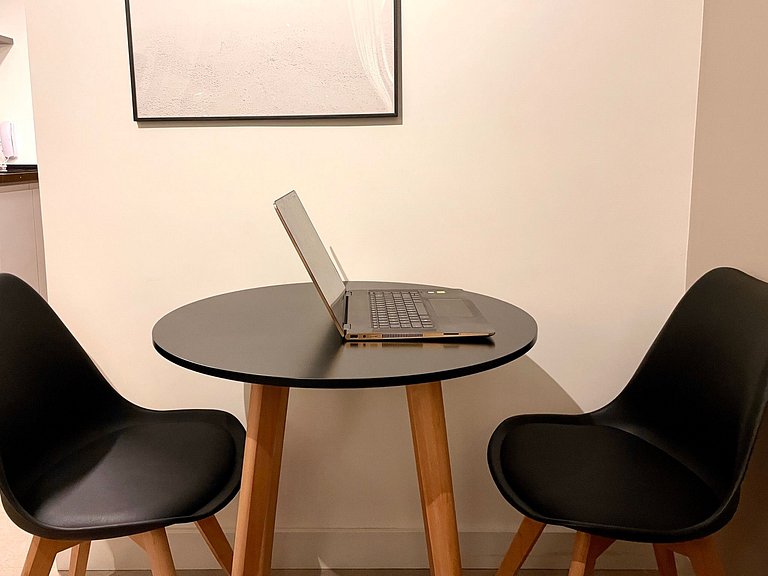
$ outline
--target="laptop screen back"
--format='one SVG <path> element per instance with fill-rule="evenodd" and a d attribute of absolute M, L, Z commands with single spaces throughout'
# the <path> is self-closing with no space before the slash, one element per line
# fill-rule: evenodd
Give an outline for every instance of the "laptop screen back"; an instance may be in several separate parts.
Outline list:
<path fill-rule="evenodd" d="M 335 319 L 340 332 L 345 322 L 344 313 L 344 300 L 345 286 L 340 276 L 296 192 L 292 191 L 274 202 L 275 208 L 305 266 L 318 290 Z"/>

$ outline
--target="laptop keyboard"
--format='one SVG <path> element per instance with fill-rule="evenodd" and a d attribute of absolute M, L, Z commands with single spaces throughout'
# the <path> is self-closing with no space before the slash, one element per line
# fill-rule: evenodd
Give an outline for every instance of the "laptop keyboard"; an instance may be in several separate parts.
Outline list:
<path fill-rule="evenodd" d="M 372 328 L 377 329 L 404 328 L 434 328 L 434 325 L 422 300 L 421 295 L 418 291 L 369 291 L 369 298 Z"/>

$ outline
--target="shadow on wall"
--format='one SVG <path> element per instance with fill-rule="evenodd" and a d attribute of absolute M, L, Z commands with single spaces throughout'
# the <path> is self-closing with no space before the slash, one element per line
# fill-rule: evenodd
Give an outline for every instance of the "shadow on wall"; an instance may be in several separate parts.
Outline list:
<path fill-rule="evenodd" d="M 443 384 L 459 527 L 461 531 L 515 530 L 521 516 L 499 495 L 487 469 L 486 450 L 489 438 L 500 422 L 513 415 L 529 413 L 555 413 L 572 414 L 581 412 L 579 406 L 551 376 L 529 357 L 525 356 L 510 364 L 479 375 L 457 379 Z"/>
<path fill-rule="evenodd" d="M 768 489 L 768 417 L 768 411 L 764 416 L 745 479 L 742 485 L 739 507 L 733 519 L 717 536 L 723 563 L 728 574 L 754 575 L 764 573 L 768 562 Z"/>
<path fill-rule="evenodd" d="M 385 527 L 420 531 L 422 522 L 406 398 L 403 387 L 362 390 L 292 390 L 289 402 L 277 521 L 278 527 Z M 573 399 L 540 367 L 527 356 L 485 373 L 442 382 L 458 518 L 460 531 L 510 531 L 516 527 L 520 517 L 499 495 L 487 470 L 486 449 L 491 433 L 502 420 L 514 414 L 533 412 L 575 413 L 580 411 Z"/>

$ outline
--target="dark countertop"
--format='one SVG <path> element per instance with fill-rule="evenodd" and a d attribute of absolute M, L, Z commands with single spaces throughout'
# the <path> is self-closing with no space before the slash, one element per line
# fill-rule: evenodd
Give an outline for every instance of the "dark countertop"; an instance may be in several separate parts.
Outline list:
<path fill-rule="evenodd" d="M 30 168 L 26 167 L 22 169 L 16 168 L 9 164 L 7 172 L 0 172 L 0 186 L 32 182 L 38 182 L 38 172 L 36 167 Z"/>

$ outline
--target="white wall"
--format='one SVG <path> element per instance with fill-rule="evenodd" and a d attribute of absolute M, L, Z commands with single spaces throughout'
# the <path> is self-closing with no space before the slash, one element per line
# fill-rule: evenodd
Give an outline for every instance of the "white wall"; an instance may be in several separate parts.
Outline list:
<path fill-rule="evenodd" d="M 27 37 L 24 6 L 23 0 L 3 0 L 0 4 L 0 35 L 13 38 L 14 44 L 10 46 L 0 45 L 0 121 L 14 121 L 18 158 L 8 163 L 15 164 L 36 164 L 36 154 L 29 65 L 27 46 Z"/>
<path fill-rule="evenodd" d="M 768 47 L 764 41 L 768 32 L 768 4 L 760 0 L 735 0 L 726 4 L 708 0 L 705 5 L 691 213 L 691 224 L 687 282 L 691 283 L 710 269 L 719 266 L 734 266 L 768 282 L 768 239 L 766 183 L 768 179 L 768 118 L 765 107 L 768 96 Z M 763 424 L 742 491 L 741 504 L 734 519 L 721 535 L 722 556 L 730 574 L 762 574 L 768 564 L 768 549 L 765 544 L 768 533 L 768 499 L 765 487 L 768 483 L 768 426 Z"/>
<path fill-rule="evenodd" d="M 306 280 L 303 270 L 272 209 L 273 198 L 297 188 L 326 242 L 334 245 L 350 275 L 357 279 L 420 281 L 460 286 L 515 302 L 538 320 L 541 338 L 528 359 L 478 377 L 445 383 L 460 530 L 485 534 L 511 530 L 516 517 L 495 492 L 484 465 L 486 438 L 504 416 L 523 411 L 592 409 L 608 400 L 623 386 L 684 287 L 702 1 L 503 1 L 404 2 L 402 13 L 403 124 L 385 125 L 223 123 L 137 126 L 132 120 L 124 9 L 121 3 L 28 0 L 27 9 L 50 300 L 121 392 L 136 402 L 156 407 L 211 406 L 242 414 L 242 389 L 239 385 L 196 375 L 164 361 L 151 349 L 150 332 L 154 321 L 173 308 L 208 295 L 246 287 Z M 284 531 L 420 530 L 421 520 L 403 391 L 394 389 L 358 392 L 294 391 L 291 400 L 277 525 Z M 412 223 L 429 226 L 426 232 L 413 232 Z"/>

